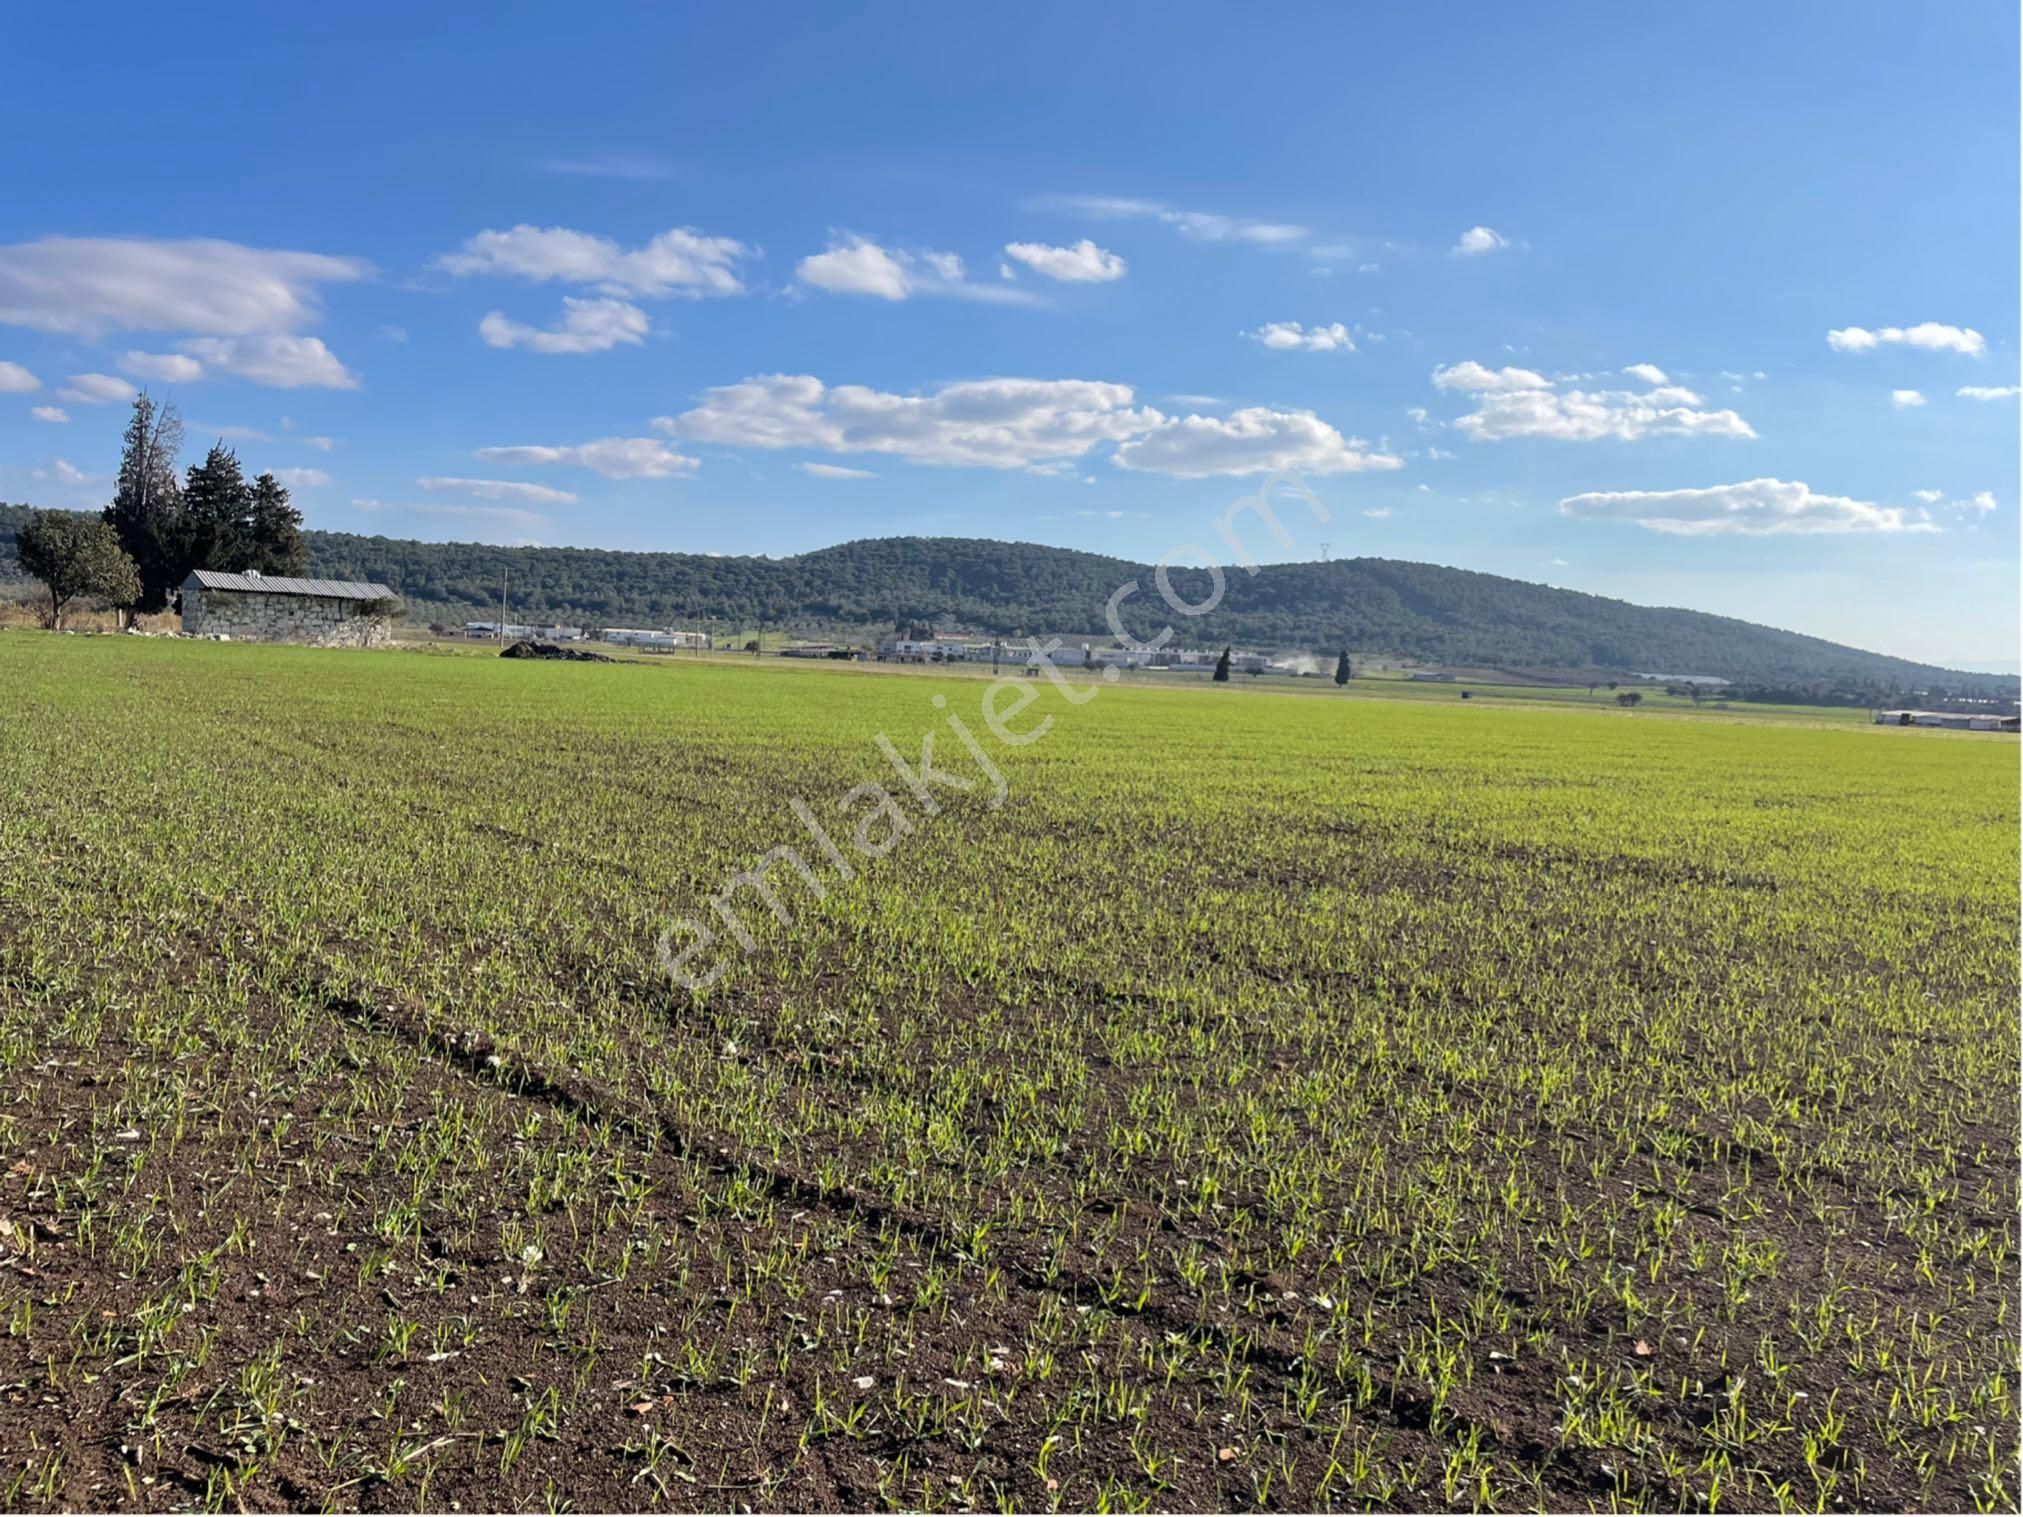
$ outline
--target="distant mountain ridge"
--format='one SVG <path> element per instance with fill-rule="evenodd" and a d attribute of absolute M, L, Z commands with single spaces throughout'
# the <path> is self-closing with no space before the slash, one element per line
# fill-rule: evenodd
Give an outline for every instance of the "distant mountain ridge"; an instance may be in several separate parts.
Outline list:
<path fill-rule="evenodd" d="M 871 630 L 909 623 L 957 624 L 995 635 L 1054 634 L 1108 639 L 1104 608 L 1117 588 L 1135 579 L 1140 589 L 1119 607 L 1124 627 L 1139 638 L 1172 624 L 1176 645 L 1238 645 L 1326 652 L 1338 649 L 1435 663 L 1548 671 L 1716 676 L 1742 683 L 2016 694 L 2018 679 L 1949 670 L 1707 613 L 1643 606 L 1473 571 L 1375 558 L 1265 565 L 1255 575 L 1231 568 L 1217 608 L 1199 618 L 1181 618 L 1160 602 L 1150 566 L 1076 550 L 974 539 L 905 537 L 861 540 L 781 559 L 677 553 L 433 543 L 312 531 L 305 533 L 312 575 L 385 582 L 400 594 L 419 620 L 458 621 L 495 614 L 506 578 L 515 619 L 657 626 L 707 621 Z M 26 507 L 0 505 L 0 577 L 18 577 L 12 538 Z M 1200 604 L 1213 594 L 1207 571 L 1174 569 L 1169 577 L 1177 597 Z"/>

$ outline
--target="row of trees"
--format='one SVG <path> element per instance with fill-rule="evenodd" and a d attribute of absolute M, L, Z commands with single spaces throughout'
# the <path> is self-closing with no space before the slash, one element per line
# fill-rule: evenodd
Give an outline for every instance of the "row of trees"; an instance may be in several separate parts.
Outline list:
<path fill-rule="evenodd" d="M 287 489 L 269 471 L 248 482 L 235 452 L 221 441 L 178 479 L 183 433 L 177 409 L 142 392 L 135 400 L 125 434 L 113 498 L 96 521 L 70 512 L 36 512 L 19 532 L 17 549 L 23 569 L 44 583 L 50 598 L 47 620 L 60 629 L 66 605 L 82 596 L 103 599 L 121 612 L 123 620 L 169 608 L 190 571 L 201 568 L 280 575 L 301 575 L 308 563 L 301 513 L 292 506 Z"/>

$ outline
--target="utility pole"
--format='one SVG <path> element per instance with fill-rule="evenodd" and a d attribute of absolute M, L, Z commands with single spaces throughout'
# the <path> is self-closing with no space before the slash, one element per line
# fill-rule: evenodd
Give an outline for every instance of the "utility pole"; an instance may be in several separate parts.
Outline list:
<path fill-rule="evenodd" d="M 508 619 L 508 593 L 509 571 L 502 571 L 501 613 L 501 617 L 496 639 L 503 644 L 506 634 L 506 627 Z"/>

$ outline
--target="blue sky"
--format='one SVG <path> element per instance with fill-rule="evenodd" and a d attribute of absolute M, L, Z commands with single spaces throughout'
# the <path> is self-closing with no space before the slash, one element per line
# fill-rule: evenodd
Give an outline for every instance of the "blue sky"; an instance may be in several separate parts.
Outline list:
<path fill-rule="evenodd" d="M 2004 6 L 1136 7 L 1038 4 L 999 14 L 948 6 L 800 9 L 338 7 L 44 8 L 10 18 L 11 85 L 0 101 L 0 498 L 82 507 L 104 500 L 130 385 L 175 398 L 195 452 L 225 434 L 252 466 L 285 471 L 312 526 L 386 535 L 783 554 L 862 536 L 932 533 L 1039 540 L 1146 560 L 1212 537 L 1211 520 L 1274 468 L 1296 468 L 1333 515 L 1325 529 L 1289 508 L 1290 557 L 1373 555 L 1453 564 L 1643 601 L 1714 610 L 1933 661 L 2011 667 L 2018 654 L 2017 13 Z"/>

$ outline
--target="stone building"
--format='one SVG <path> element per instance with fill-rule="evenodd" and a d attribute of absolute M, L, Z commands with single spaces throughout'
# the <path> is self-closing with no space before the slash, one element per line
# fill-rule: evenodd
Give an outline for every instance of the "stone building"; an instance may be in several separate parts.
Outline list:
<path fill-rule="evenodd" d="M 234 573 L 201 569 L 192 572 L 181 587 L 181 624 L 185 635 L 202 637 L 227 636 L 235 640 L 302 643 L 319 646 L 374 647 L 388 643 L 398 602 L 393 592 L 383 584 L 269 576 L 253 571 Z"/>

